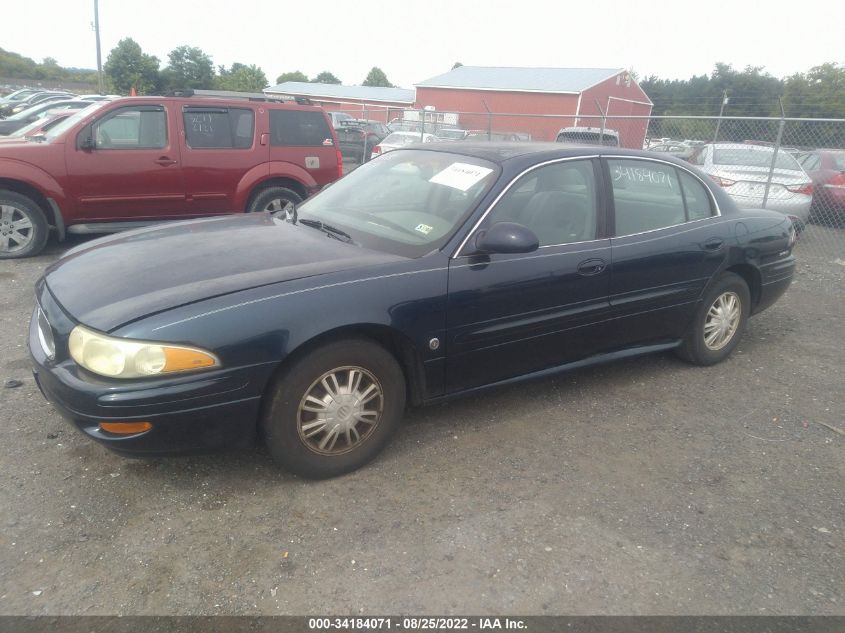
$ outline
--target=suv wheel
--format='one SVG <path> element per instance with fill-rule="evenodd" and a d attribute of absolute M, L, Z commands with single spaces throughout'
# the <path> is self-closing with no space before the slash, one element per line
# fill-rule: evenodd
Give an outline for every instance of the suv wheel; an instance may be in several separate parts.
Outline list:
<path fill-rule="evenodd" d="M 43 249 L 48 239 L 49 229 L 45 216 L 37 204 L 32 200 L 24 196 L 10 191 L 0 190 L 0 259 L 21 258 L 37 254 Z"/>
<path fill-rule="evenodd" d="M 297 193 L 290 189 L 278 186 L 273 186 L 260 191 L 253 199 L 249 205 L 247 212 L 269 212 L 274 216 L 282 214 L 289 208 L 300 203 L 303 199 Z"/>

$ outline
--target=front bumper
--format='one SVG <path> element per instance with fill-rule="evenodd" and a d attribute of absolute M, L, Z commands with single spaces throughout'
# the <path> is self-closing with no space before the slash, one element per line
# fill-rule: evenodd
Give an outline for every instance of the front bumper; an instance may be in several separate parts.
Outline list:
<path fill-rule="evenodd" d="M 126 381 L 101 378 L 82 369 L 69 359 L 50 360 L 39 342 L 37 318 L 31 320 L 28 342 L 35 380 L 46 399 L 82 433 L 121 454 L 144 456 L 210 451 L 251 445 L 255 440 L 263 389 L 273 368 L 265 364 L 231 369 L 222 369 L 186 375 Z M 132 435 L 111 434 L 100 429 L 99 422 L 146 422 L 153 424 L 151 430 Z"/>

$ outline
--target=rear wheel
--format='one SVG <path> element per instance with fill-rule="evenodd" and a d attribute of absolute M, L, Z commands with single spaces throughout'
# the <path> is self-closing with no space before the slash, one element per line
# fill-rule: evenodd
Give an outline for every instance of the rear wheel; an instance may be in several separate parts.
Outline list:
<path fill-rule="evenodd" d="M 310 478 L 328 478 L 349 472 L 366 464 L 383 449 L 401 419 L 405 404 L 405 382 L 401 367 L 392 355 L 378 344 L 363 339 L 351 339 L 328 344 L 315 350 L 292 364 L 273 383 L 261 424 L 264 440 L 273 458 L 293 473 Z"/>
<path fill-rule="evenodd" d="M 43 250 L 48 238 L 49 230 L 46 218 L 37 204 L 29 198 L 11 191 L 0 190 L 0 259 L 20 258 L 34 255 Z"/>
<path fill-rule="evenodd" d="M 733 273 L 726 273 L 717 279 L 705 296 L 696 314 L 691 330 L 678 351 L 679 355 L 689 362 L 700 365 L 712 365 L 725 359 L 738 344 L 746 325 L 750 310 L 750 291 L 743 278 Z"/>
<path fill-rule="evenodd" d="M 261 191 L 252 199 L 246 212 L 262 212 L 266 211 L 275 216 L 283 215 L 302 201 L 302 198 L 294 191 L 285 187 L 277 186 L 272 186 Z"/>

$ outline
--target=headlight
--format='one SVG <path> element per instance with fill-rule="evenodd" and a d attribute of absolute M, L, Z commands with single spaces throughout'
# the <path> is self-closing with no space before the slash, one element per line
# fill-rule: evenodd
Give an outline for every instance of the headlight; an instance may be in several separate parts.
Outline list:
<path fill-rule="evenodd" d="M 211 353 L 195 348 L 160 343 L 137 341 L 108 336 L 93 331 L 81 326 L 76 326 L 71 332 L 69 339 L 69 352 L 74 361 L 87 370 L 103 376 L 121 378 L 134 378 L 194 370 L 220 366 L 220 360 Z"/>

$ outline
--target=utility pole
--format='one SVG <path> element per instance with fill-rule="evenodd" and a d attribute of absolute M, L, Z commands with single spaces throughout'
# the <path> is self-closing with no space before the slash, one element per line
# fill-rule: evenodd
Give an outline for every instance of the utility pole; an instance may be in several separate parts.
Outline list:
<path fill-rule="evenodd" d="M 101 48 L 99 23 L 98 0 L 94 0 L 94 26 L 96 41 L 97 72 L 98 86 L 98 90 L 100 94 L 105 94 L 102 71 Z"/>
<path fill-rule="evenodd" d="M 729 99 L 727 95 L 727 90 L 723 90 L 723 97 L 719 115 L 713 141 L 715 143 L 717 142 L 723 114 L 725 106 L 729 103 Z"/>

